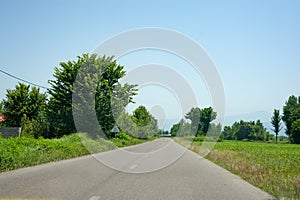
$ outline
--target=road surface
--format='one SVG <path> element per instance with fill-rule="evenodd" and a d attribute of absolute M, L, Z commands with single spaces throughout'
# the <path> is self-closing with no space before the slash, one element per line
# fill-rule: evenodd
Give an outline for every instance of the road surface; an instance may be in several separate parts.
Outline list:
<path fill-rule="evenodd" d="M 0 174 L 0 198 L 55 199 L 78 200 L 131 200 L 135 199 L 140 200 L 144 199 L 179 200 L 191 199 L 198 200 L 262 200 L 275 199 L 268 194 L 253 186 L 218 166 L 190 151 L 186 151 L 182 146 L 167 138 L 162 138 L 151 142 L 119 150 L 112 151 L 48 164 L 6 172 Z"/>

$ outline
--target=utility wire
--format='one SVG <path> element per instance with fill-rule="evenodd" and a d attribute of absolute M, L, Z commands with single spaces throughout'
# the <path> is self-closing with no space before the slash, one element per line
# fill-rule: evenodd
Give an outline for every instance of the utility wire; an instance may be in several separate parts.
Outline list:
<path fill-rule="evenodd" d="M 45 89 L 47 89 L 45 90 L 50 89 L 46 87 L 38 84 L 36 84 L 26 80 L 13 75 L 0 69 L 0 72 L 6 75 L 18 80 L 34 86 Z"/>

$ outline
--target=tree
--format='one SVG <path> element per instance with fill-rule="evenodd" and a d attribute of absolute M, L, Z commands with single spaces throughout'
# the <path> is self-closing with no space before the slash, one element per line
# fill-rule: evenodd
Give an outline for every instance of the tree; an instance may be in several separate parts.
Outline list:
<path fill-rule="evenodd" d="M 150 124 L 151 120 L 150 114 L 147 109 L 143 106 L 140 106 L 134 110 L 132 115 L 132 119 L 135 123 L 136 125 L 141 127 L 146 126 L 149 124 Z"/>
<path fill-rule="evenodd" d="M 182 125 L 179 121 L 179 123 L 174 124 L 171 129 L 170 132 L 171 136 L 174 137 L 178 135 L 179 135 L 179 130 L 181 125 Z"/>
<path fill-rule="evenodd" d="M 144 138 L 146 138 L 150 136 L 153 136 L 159 133 L 159 131 L 157 121 L 149 112 L 144 106 L 140 106 L 134 110 L 132 115 L 131 116 L 132 120 L 134 123 L 136 128 L 134 129 L 138 132 L 135 133 L 135 137 Z"/>
<path fill-rule="evenodd" d="M 282 119 L 284 122 L 286 126 L 286 135 L 288 135 L 291 142 L 294 142 L 295 138 L 293 138 L 293 137 L 298 134 L 293 134 L 292 130 L 292 126 L 293 122 L 299 119 L 300 119 L 300 97 L 297 98 L 297 97 L 293 95 L 289 97 L 288 102 L 287 100 L 283 108 L 283 114 Z"/>
<path fill-rule="evenodd" d="M 68 134 L 76 132 L 76 130 L 72 114 L 72 104 L 73 84 L 76 78 L 77 73 L 80 68 L 83 64 L 85 59 L 83 55 L 83 57 L 76 57 L 78 58 L 76 62 L 75 61 L 61 62 L 59 67 L 55 67 L 53 77 L 56 79 L 52 80 L 49 80 L 51 87 L 48 91 L 50 96 L 50 100 L 48 105 L 47 116 L 49 119 L 50 125 L 50 129 L 49 133 L 45 133 L 44 137 L 50 138 L 55 137 L 59 137 L 65 134 Z"/>
<path fill-rule="evenodd" d="M 200 114 L 200 123 L 202 134 L 203 132 L 205 136 L 206 135 L 209 129 L 210 125 L 211 122 L 216 119 L 217 114 L 215 113 L 217 112 L 214 112 L 212 107 L 207 107 L 209 108 L 205 108 L 201 109 Z"/>
<path fill-rule="evenodd" d="M 194 132 L 196 133 L 195 136 L 202 135 L 206 135 L 209 129 L 210 123 L 215 119 L 217 115 L 216 112 L 214 112 L 212 107 L 207 107 L 209 108 L 202 108 L 204 109 L 196 108 L 192 108 L 185 116 L 185 118 L 190 120 Z"/>
<path fill-rule="evenodd" d="M 280 111 L 276 109 L 274 109 L 273 115 L 271 119 L 271 123 L 273 127 L 272 132 L 273 130 L 275 134 L 275 138 L 277 144 L 278 135 L 281 129 L 282 129 L 281 124 L 281 120 Z"/>
<path fill-rule="evenodd" d="M 5 126 L 17 127 L 21 126 L 22 117 L 26 116 L 28 120 L 36 119 L 39 113 L 46 105 L 46 94 L 41 94 L 39 88 L 33 87 L 32 88 L 28 85 L 21 83 L 19 83 L 14 90 L 8 89 L 7 91 L 6 98 L 3 102 L 3 114 L 6 120 L 4 121 Z"/>
<path fill-rule="evenodd" d="M 234 138 L 233 132 L 231 127 L 229 126 L 225 126 L 222 132 L 222 135 L 223 139 L 228 140 L 233 140 Z"/>
<path fill-rule="evenodd" d="M 117 81 L 125 75 L 124 67 L 116 63 L 113 57 L 99 56 L 95 54 L 89 55 L 84 53 L 82 56 L 78 56 L 77 61 L 69 61 L 66 63 L 60 63 L 60 68 L 56 67 L 54 75 L 55 80 L 50 80 L 51 88 L 49 91 L 50 96 L 49 109 L 49 117 L 51 121 L 51 128 L 49 137 L 58 137 L 63 135 L 72 133 L 76 131 L 72 110 L 77 114 L 75 117 L 79 117 L 81 122 L 78 131 L 84 131 L 95 135 L 97 130 L 90 127 L 95 127 L 99 124 L 107 137 L 111 137 L 110 131 L 114 125 L 115 121 L 112 110 L 112 99 L 114 95 L 114 89 L 118 87 L 117 97 L 122 100 L 116 108 L 125 106 L 132 101 L 132 96 L 136 94 L 135 86 L 130 85 L 128 84 L 123 87 Z M 96 123 L 89 121 L 92 117 L 92 113 L 96 113 L 97 122 Z"/>
<path fill-rule="evenodd" d="M 224 139 L 233 140 L 252 140 L 257 141 L 255 140 L 262 141 L 266 141 L 269 136 L 269 134 L 264 127 L 260 120 L 255 121 L 251 121 L 247 122 L 242 120 L 238 122 L 235 122 L 231 127 L 229 126 L 225 126 L 223 131 L 222 134 L 224 138 Z"/>
<path fill-rule="evenodd" d="M 130 103 L 135 103 L 133 100 L 133 98 L 136 94 L 137 96 L 137 88 L 136 90 L 137 85 L 131 85 L 127 83 L 126 83 L 122 86 L 121 84 L 117 84 L 115 87 L 113 91 L 112 97 L 112 101 L 111 106 L 112 104 L 112 110 L 114 114 L 114 115 L 118 115 L 125 110 L 125 107 Z"/>
<path fill-rule="evenodd" d="M 200 117 L 201 109 L 197 107 L 195 108 L 191 108 L 191 109 L 185 116 L 185 118 L 190 120 L 191 122 L 192 132 L 196 135 L 194 136 L 198 136 L 199 131 L 201 130 L 200 123 Z"/>
<path fill-rule="evenodd" d="M 296 120 L 292 123 L 291 135 L 292 133 L 292 140 L 293 138 L 292 142 L 296 144 L 300 144 L 300 118 Z"/>

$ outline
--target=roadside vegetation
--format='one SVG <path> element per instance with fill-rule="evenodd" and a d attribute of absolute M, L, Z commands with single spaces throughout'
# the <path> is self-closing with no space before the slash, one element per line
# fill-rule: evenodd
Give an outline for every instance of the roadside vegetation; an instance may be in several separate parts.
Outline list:
<path fill-rule="evenodd" d="M 0 172 L 1 172 L 47 163 L 82 156 L 93 153 L 97 153 L 114 149 L 118 147 L 122 147 L 142 143 L 153 139 L 155 138 L 141 139 L 135 138 L 124 133 L 118 133 L 115 138 L 108 140 L 100 138 L 96 140 L 91 139 L 84 134 L 73 134 L 64 136 L 60 138 L 50 139 L 45 139 L 41 137 L 37 139 L 23 136 L 6 139 L 0 136 Z"/>
<path fill-rule="evenodd" d="M 137 85 L 126 84 L 122 85 L 118 81 L 127 74 L 123 66 L 118 64 L 113 57 L 84 54 L 73 61 L 61 62 L 59 67 L 54 68 L 53 80 L 49 80 L 50 88 L 44 93 L 40 93 L 40 88 L 22 83 L 18 83 L 14 89 L 7 89 L 6 97 L 0 103 L 0 127 L 22 127 L 21 137 L 5 139 L 0 136 L 0 172 L 66 159 L 109 150 L 118 147 L 122 147 L 141 143 L 155 138 L 159 131 L 157 121 L 149 112 L 146 107 L 140 105 L 131 113 L 126 112 L 125 108 L 129 103 L 134 103 L 133 97 L 137 95 Z M 113 132 L 112 129 L 116 124 L 119 126 L 117 132 Z M 96 121 L 91 120 L 94 112 L 96 115 Z"/>

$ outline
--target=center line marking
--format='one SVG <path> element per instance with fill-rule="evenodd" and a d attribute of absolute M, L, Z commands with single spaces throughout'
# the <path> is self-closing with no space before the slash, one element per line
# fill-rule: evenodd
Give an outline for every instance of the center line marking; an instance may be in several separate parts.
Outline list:
<path fill-rule="evenodd" d="M 99 200 L 100 198 L 100 196 L 94 196 L 89 199 L 90 200 Z"/>
<path fill-rule="evenodd" d="M 134 169 L 139 165 L 133 164 L 135 165 L 133 165 L 128 169 Z"/>

